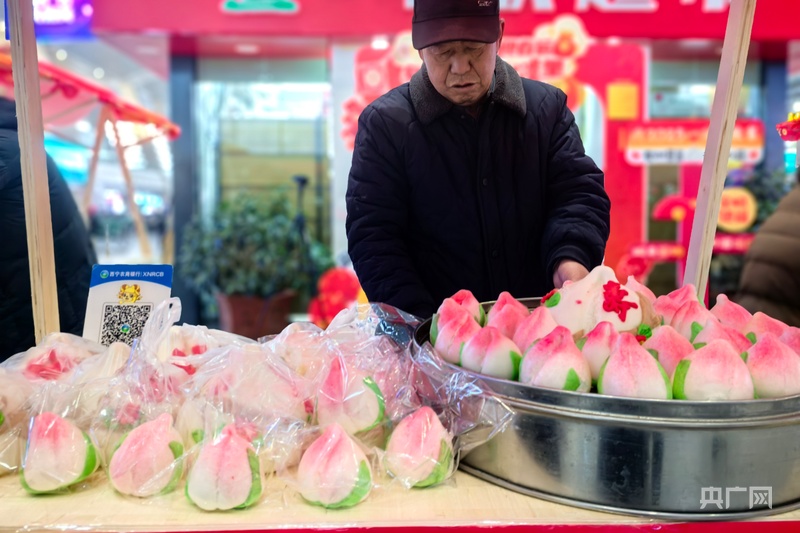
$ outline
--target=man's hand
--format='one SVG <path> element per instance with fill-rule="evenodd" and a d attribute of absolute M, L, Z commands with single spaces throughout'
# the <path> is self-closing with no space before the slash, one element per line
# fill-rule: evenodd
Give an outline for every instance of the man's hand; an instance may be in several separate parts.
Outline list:
<path fill-rule="evenodd" d="M 562 260 L 559 264 L 554 275 L 553 280 L 555 288 L 561 288 L 566 281 L 577 281 L 582 279 L 588 275 L 589 271 L 581 264 L 572 260 Z"/>

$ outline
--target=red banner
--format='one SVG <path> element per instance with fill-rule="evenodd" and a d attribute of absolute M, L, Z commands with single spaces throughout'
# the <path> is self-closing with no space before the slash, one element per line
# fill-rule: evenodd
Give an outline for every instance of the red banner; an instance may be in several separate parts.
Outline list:
<path fill-rule="evenodd" d="M 316 36 L 345 37 L 396 34 L 410 29 L 411 15 L 409 0 L 194 0 L 189 1 L 139 0 L 124 2 L 120 0 L 95 0 L 94 26 L 97 31 L 118 32 L 162 31 L 174 34 Z M 530 34 L 534 27 L 565 14 L 576 14 L 581 18 L 590 35 L 598 37 L 651 38 L 703 38 L 720 39 L 724 36 L 730 0 L 501 0 L 508 33 L 512 35 Z M 800 38 L 800 3 L 795 1 L 761 0 L 756 10 L 752 39 L 758 41 L 785 41 Z"/>

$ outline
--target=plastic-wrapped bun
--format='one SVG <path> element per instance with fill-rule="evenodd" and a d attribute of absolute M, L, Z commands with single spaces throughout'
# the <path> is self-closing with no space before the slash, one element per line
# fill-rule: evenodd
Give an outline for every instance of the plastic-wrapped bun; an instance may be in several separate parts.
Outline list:
<path fill-rule="evenodd" d="M 337 357 L 332 360 L 330 371 L 317 394 L 317 413 L 319 424 L 324 427 L 334 424 L 340 426 L 351 435 L 372 430 L 381 424 L 385 417 L 385 401 L 382 393 L 374 379 L 355 367 L 346 365 L 342 357 Z"/>
<path fill-rule="evenodd" d="M 256 503 L 262 495 L 263 487 L 261 465 L 257 454 L 250 441 L 241 434 L 234 425 L 228 425 L 217 436 L 202 443 L 198 456 L 188 476 L 186 494 L 189 500 L 200 508 L 208 511 L 238 509 L 246 508 Z"/>
<path fill-rule="evenodd" d="M 98 454 L 88 435 L 72 422 L 50 412 L 43 412 L 35 417 L 32 422 L 23 464 L 21 480 L 23 486 L 27 491 L 35 494 L 54 492 L 68 487 L 84 480 L 94 473 L 98 465 Z"/>
<path fill-rule="evenodd" d="M 183 465 L 182 458 L 184 447 L 180 434 L 174 429 L 172 415 L 165 413 L 155 419 L 137 427 L 124 436 L 118 448 L 113 452 L 108 469 L 112 486 L 120 493 L 138 497 L 146 497 L 170 492 L 176 488 L 181 478 Z"/>
<path fill-rule="evenodd" d="M 20 467 L 22 454 L 25 444 L 25 440 L 23 432 L 23 425 L 27 419 L 26 403 L 33 392 L 31 385 L 20 373 L 7 371 L 0 367 L 0 475 L 14 472 Z"/>
<path fill-rule="evenodd" d="M 430 407 L 424 406 L 400 421 L 390 437 L 386 449 L 386 466 L 390 473 L 405 485 L 421 488 L 439 484 L 447 478 L 453 467 L 453 453 L 452 438 L 440 421 L 436 414 Z"/>
<path fill-rule="evenodd" d="M 358 446 L 338 424 L 331 424 L 325 431 L 305 452 L 299 464 L 297 475 L 298 489 L 303 498 L 310 503 L 332 509 L 352 507 L 367 498 L 372 489 L 372 471 L 366 456 Z"/>

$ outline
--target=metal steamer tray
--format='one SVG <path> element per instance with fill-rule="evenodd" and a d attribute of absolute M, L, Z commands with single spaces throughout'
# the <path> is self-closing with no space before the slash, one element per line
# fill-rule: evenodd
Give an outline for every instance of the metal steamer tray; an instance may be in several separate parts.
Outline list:
<path fill-rule="evenodd" d="M 483 376 L 452 366 L 479 379 L 514 411 L 513 421 L 506 430 L 462 458 L 461 469 L 494 484 L 535 497 L 581 508 L 675 520 L 741 519 L 776 514 L 800 508 L 800 395 L 783 399 L 728 402 L 702 402 L 628 399 L 526 386 L 516 382 Z M 416 329 L 414 341 L 417 349 L 429 341 L 430 319 Z M 522 299 L 530 309 L 539 305 L 541 299 Z M 494 302 L 483 304 L 487 311 Z"/>

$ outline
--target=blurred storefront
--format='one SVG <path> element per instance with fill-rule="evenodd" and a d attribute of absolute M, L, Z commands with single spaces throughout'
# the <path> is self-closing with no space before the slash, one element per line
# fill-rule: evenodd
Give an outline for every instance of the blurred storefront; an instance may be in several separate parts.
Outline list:
<path fill-rule="evenodd" d="M 118 263 L 171 260 L 170 245 L 165 243 L 173 197 L 172 158 L 168 136 L 160 136 L 154 124 L 135 123 L 121 119 L 113 122 L 99 120 L 108 102 L 126 102 L 156 115 L 169 116 L 169 77 L 170 43 L 167 35 L 148 35 L 141 32 L 122 34 L 94 31 L 94 3 L 90 0 L 34 0 L 34 11 L 40 60 L 48 76 L 48 81 L 43 77 L 42 88 L 45 111 L 45 148 L 58 165 L 75 196 L 76 202 L 84 208 L 100 261 Z M 130 194 L 118 156 L 114 122 L 124 149 L 124 158 L 133 182 L 133 199 L 145 223 L 150 253 L 146 258 L 136 234 L 128 198 Z M 98 161 L 92 190 L 86 194 L 94 148 L 99 138 Z M 2 94 L 13 98 L 13 87 L 10 81 L 0 86 Z"/>
<path fill-rule="evenodd" d="M 93 48 L 104 46 L 129 58 L 97 57 L 106 79 L 138 101 L 164 112 L 171 98 L 171 116 L 183 129 L 183 137 L 173 145 L 174 185 L 165 195 L 176 214 L 176 236 L 180 240 L 180 225 L 194 213 L 210 213 L 220 200 L 242 191 L 266 195 L 282 189 L 295 196 L 304 177 L 308 182 L 302 205 L 310 234 L 329 245 L 340 260 L 346 260 L 344 196 L 358 111 L 382 92 L 408 79 L 420 63 L 408 40 L 413 0 L 357 0 L 336 3 L 320 0 L 197 0 L 190 3 L 141 0 L 126 3 L 123 10 L 115 0 L 93 0 L 93 44 L 74 43 L 69 46 Z M 628 268 L 632 247 L 648 241 L 677 241 L 681 228 L 673 222 L 653 219 L 652 212 L 659 200 L 681 191 L 681 170 L 688 161 L 669 159 L 633 164 L 626 159 L 623 138 L 633 125 L 709 118 L 729 3 L 725 0 L 670 1 L 654 0 L 500 0 L 507 26 L 502 55 L 526 74 L 561 86 L 568 93 L 588 150 L 605 170 L 616 211 L 607 260 L 614 266 Z M 762 145 L 754 165 L 782 169 L 790 151 L 773 134 L 773 127 L 799 98 L 800 69 L 787 70 L 788 42 L 800 38 L 800 28 L 786 6 L 768 1 L 758 6 L 739 118 L 760 122 Z M 677 281 L 675 265 L 667 262 L 651 273 L 665 291 Z M 167 53 L 172 57 L 171 86 L 163 78 Z M 141 67 L 124 61 L 142 61 L 142 47 L 153 52 Z M 68 61 L 81 55 L 67 48 Z"/>

